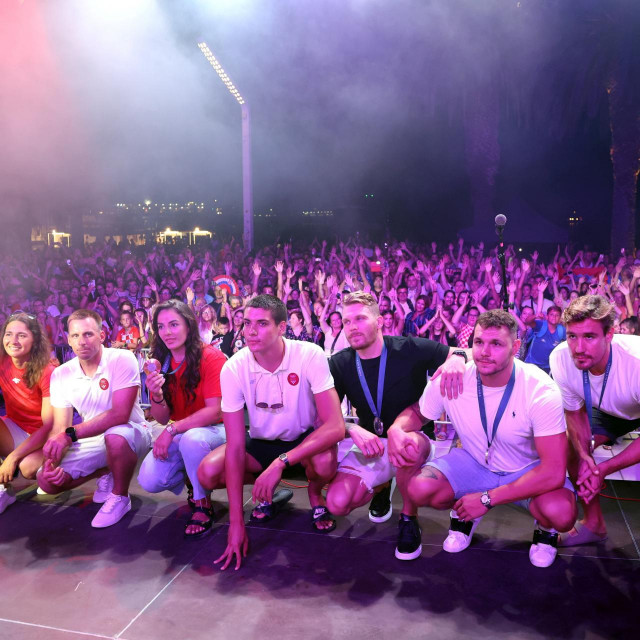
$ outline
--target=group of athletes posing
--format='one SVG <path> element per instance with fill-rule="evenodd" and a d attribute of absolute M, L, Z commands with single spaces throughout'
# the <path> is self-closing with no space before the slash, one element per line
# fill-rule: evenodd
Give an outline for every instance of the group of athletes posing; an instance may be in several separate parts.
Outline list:
<path fill-rule="evenodd" d="M 146 381 L 151 399 L 151 416 L 166 427 L 151 447 L 151 433 L 139 404 L 140 373 L 135 357 L 129 351 L 104 348 L 101 318 L 93 311 L 77 310 L 68 317 L 69 342 L 77 357 L 57 368 L 50 364 L 46 337 L 33 317 L 20 312 L 8 318 L 2 332 L 0 379 L 8 414 L 0 423 L 0 513 L 15 500 L 10 483 L 18 473 L 37 480 L 40 490 L 53 495 L 98 477 L 94 501 L 103 504 L 91 523 L 97 528 L 115 524 L 130 510 L 129 485 L 139 458 L 144 456 L 137 481 L 148 492 L 187 490 L 192 513 L 184 536 L 197 538 L 209 530 L 214 520 L 210 490 L 227 488 L 230 520 L 227 547 L 216 563 L 239 568 L 250 546 L 243 516 L 243 484 L 253 483 L 253 521 L 272 519 L 292 495 L 289 489 L 276 489 L 286 467 L 301 463 L 307 475 L 312 526 L 320 533 L 335 529 L 335 518 L 369 503 L 369 519 L 381 523 L 392 517 L 391 497 L 396 484 L 403 499 L 395 557 L 406 561 L 421 555 L 421 532 L 416 518 L 419 506 L 451 510 L 450 529 L 443 546 L 450 553 L 467 548 L 482 517 L 495 505 L 515 503 L 530 511 L 536 522 L 529 557 L 534 566 L 547 567 L 554 561 L 558 546 L 602 542 L 607 534 L 597 497 L 607 475 L 640 461 L 640 439 L 599 465 L 592 456 L 595 448 L 635 429 L 640 422 L 640 337 L 613 334 L 615 311 L 603 296 L 577 298 L 562 314 L 567 338 L 550 356 L 552 378 L 535 366 L 514 359 L 520 347 L 515 319 L 498 309 L 479 316 L 470 350 L 458 350 L 421 338 L 383 336 L 379 309 L 372 295 L 357 291 L 343 300 L 343 326 L 350 346 L 327 359 L 318 345 L 285 339 L 287 309 L 277 297 L 261 294 L 248 302 L 243 320 L 246 346 L 229 359 L 200 340 L 196 318 L 186 305 L 174 299 L 158 304 L 153 315 L 153 339 Z M 447 413 L 463 445 L 436 459 L 423 425 Z M 344 418 L 341 402 L 346 397 L 358 418 Z M 584 505 L 584 518 L 578 523 L 575 490 Z M 74 408 L 82 419 L 74 425 Z"/>

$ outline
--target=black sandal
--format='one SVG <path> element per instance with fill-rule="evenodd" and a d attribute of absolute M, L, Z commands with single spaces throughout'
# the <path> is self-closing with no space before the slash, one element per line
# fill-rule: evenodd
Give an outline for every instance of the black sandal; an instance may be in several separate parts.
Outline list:
<path fill-rule="evenodd" d="M 293 496 L 293 492 L 289 489 L 279 489 L 273 494 L 272 503 L 260 503 L 253 508 L 250 518 L 251 522 L 265 523 L 271 520 L 281 511 L 285 504 L 289 502 Z"/>
<path fill-rule="evenodd" d="M 312 528 L 319 533 L 328 533 L 332 531 L 336 528 L 337 524 L 336 520 L 333 517 L 326 506 L 320 505 L 311 508 Z M 332 522 L 332 526 L 325 528 L 318 528 L 318 522 Z"/>
<path fill-rule="evenodd" d="M 214 520 L 214 511 L 213 507 L 205 507 L 195 506 L 193 510 L 194 514 L 199 512 L 208 516 L 208 520 L 201 520 L 193 518 L 186 524 L 184 537 L 190 539 L 198 538 L 207 533 L 212 527 Z M 202 530 L 194 533 L 188 533 L 186 530 L 191 525 L 202 527 Z"/>
<path fill-rule="evenodd" d="M 187 477 L 185 481 L 187 492 L 187 502 L 192 512 L 194 512 L 197 506 L 196 502 L 193 496 L 193 487 L 191 483 Z"/>

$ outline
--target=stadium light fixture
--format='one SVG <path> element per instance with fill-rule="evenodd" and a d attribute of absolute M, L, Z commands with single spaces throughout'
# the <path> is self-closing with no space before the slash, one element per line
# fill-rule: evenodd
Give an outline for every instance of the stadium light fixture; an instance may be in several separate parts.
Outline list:
<path fill-rule="evenodd" d="M 242 118 L 242 158 L 243 180 L 243 239 L 245 248 L 248 252 L 253 249 L 253 207 L 251 153 L 251 131 L 249 106 L 225 70 L 204 41 L 200 41 L 197 46 L 213 68 L 230 93 L 240 105 Z"/>

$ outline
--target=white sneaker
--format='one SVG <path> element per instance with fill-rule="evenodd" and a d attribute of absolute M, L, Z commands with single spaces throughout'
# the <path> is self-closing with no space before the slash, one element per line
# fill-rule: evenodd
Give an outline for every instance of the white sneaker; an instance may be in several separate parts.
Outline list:
<path fill-rule="evenodd" d="M 474 533 L 482 518 L 477 518 L 470 523 L 460 521 L 453 510 L 450 515 L 451 520 L 449 534 L 443 544 L 443 549 L 450 553 L 457 553 L 466 549 L 470 544 Z"/>
<path fill-rule="evenodd" d="M 114 485 L 113 473 L 108 473 L 98 478 L 96 488 L 94 492 L 93 499 L 93 503 L 103 504 L 112 492 Z"/>
<path fill-rule="evenodd" d="M 529 554 L 530 562 L 535 566 L 541 568 L 549 567 L 554 561 L 557 555 L 557 551 L 558 533 L 553 531 L 548 531 L 537 529 L 534 532 L 533 543 L 530 548 Z"/>
<path fill-rule="evenodd" d="M 104 528 L 110 526 L 119 522 L 126 513 L 130 511 L 131 507 L 131 501 L 129 496 L 122 496 L 110 493 L 106 499 L 103 505 L 94 518 L 91 523 L 94 528 Z"/>
<path fill-rule="evenodd" d="M 0 484 L 0 514 L 4 512 L 6 508 L 15 502 L 16 498 L 11 489 Z"/>

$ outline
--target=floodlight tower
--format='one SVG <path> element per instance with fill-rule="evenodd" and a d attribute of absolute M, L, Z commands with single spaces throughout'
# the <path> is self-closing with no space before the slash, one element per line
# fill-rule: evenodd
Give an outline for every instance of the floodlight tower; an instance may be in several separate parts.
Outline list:
<path fill-rule="evenodd" d="M 198 43 L 199 48 L 230 92 L 240 105 L 242 120 L 242 159 L 243 181 L 243 239 L 245 248 L 248 252 L 253 249 L 253 207 L 252 184 L 250 115 L 249 106 L 204 41 Z"/>

